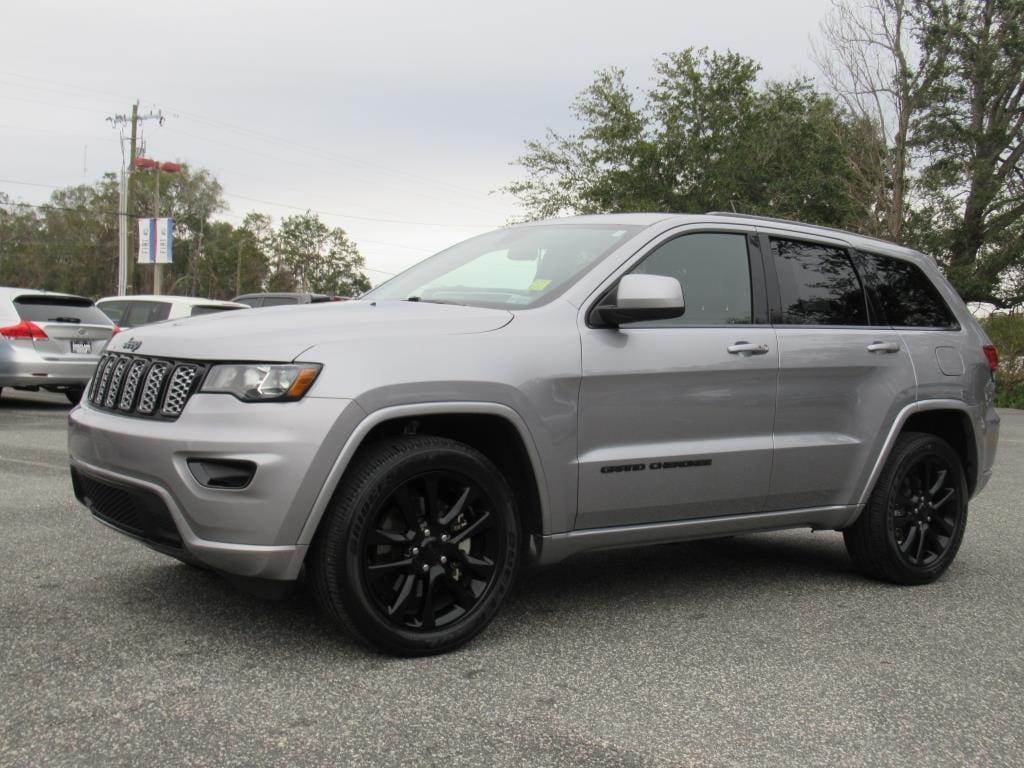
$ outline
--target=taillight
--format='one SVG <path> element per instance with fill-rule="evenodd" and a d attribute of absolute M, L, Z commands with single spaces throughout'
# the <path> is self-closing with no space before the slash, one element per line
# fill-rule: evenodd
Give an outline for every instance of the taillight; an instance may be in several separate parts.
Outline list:
<path fill-rule="evenodd" d="M 998 352 L 995 346 L 991 345 L 986 345 L 982 348 L 987 359 L 988 365 L 991 371 L 995 372 L 998 366 L 999 359 Z"/>
<path fill-rule="evenodd" d="M 112 330 L 111 339 L 115 335 L 121 332 L 122 329 L 118 325 L 114 325 Z"/>
<path fill-rule="evenodd" d="M 23 320 L 16 325 L 0 328 L 0 336 L 10 339 L 46 340 L 48 337 L 44 331 L 39 326 L 32 322 L 27 320 Z"/>

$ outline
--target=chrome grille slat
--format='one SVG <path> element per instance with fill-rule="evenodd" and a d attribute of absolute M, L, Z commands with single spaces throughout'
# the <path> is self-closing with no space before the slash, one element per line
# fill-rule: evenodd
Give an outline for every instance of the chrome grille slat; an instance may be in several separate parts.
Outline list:
<path fill-rule="evenodd" d="M 198 366 L 187 364 L 177 365 L 173 372 L 164 399 L 161 413 L 166 416 L 179 416 L 191 392 L 192 385 L 198 373 Z"/>
<path fill-rule="evenodd" d="M 94 391 L 92 394 L 92 402 L 98 405 L 102 404 L 104 395 L 109 381 L 110 372 L 117 359 L 111 355 L 106 355 L 100 360 L 94 380 Z"/>
<path fill-rule="evenodd" d="M 134 403 L 135 396 L 143 373 L 148 364 L 148 360 L 144 359 L 136 359 L 131 364 L 127 374 L 118 407 L 123 411 L 130 411 Z"/>
<path fill-rule="evenodd" d="M 105 408 L 114 408 L 116 400 L 125 371 L 131 361 L 126 357 L 119 357 L 113 367 L 113 372 L 110 376 L 109 385 L 104 398 L 103 404 Z"/>
<path fill-rule="evenodd" d="M 110 353 L 106 353 L 99 359 L 91 385 L 89 401 L 94 407 L 123 415 L 159 420 L 175 420 L 181 415 L 196 386 L 207 369 L 206 365 L 193 362 Z"/>
<path fill-rule="evenodd" d="M 147 415 L 153 413 L 156 407 L 163 382 L 170 364 L 163 361 L 157 361 L 152 364 L 146 377 L 142 392 L 137 409 L 139 413 Z"/>

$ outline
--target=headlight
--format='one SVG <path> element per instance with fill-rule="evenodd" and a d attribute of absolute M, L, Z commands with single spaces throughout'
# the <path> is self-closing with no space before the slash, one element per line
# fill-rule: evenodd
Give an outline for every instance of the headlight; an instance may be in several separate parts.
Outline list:
<path fill-rule="evenodd" d="M 321 369 L 319 364 L 271 364 L 254 363 L 250 364 L 224 364 L 212 366 L 199 391 L 209 393 L 227 393 L 247 402 L 278 401 L 294 401 L 302 398 L 313 384 Z"/>

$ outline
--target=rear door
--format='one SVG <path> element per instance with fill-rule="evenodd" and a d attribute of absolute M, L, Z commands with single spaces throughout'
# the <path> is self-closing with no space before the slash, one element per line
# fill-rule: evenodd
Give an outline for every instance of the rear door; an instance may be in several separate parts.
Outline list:
<path fill-rule="evenodd" d="M 916 380 L 910 355 L 898 333 L 883 325 L 872 326 L 879 320 L 845 241 L 767 229 L 761 232 L 762 249 L 769 255 L 769 292 L 780 357 L 779 385 L 774 438 L 775 450 L 767 510 L 779 510 L 854 504 L 864 478 L 868 475 L 898 412 L 915 398 Z"/>
<path fill-rule="evenodd" d="M 760 250 L 752 228 L 718 227 L 711 230 L 688 228 L 662 237 L 622 272 L 676 276 L 684 291 L 686 310 L 684 316 L 661 321 L 625 324 L 616 329 L 581 326 L 583 375 L 579 422 L 579 504 L 576 527 L 580 529 L 760 512 L 769 487 L 772 451 L 771 433 L 774 415 L 778 370 L 778 350 L 773 329 L 769 324 Z M 601 301 L 615 302 L 612 296 L 616 275 Z"/>
<path fill-rule="evenodd" d="M 81 297 L 40 294 L 28 294 L 14 298 L 14 306 L 22 320 L 32 322 L 42 330 L 45 338 L 34 337 L 30 342 L 37 352 L 45 358 L 54 360 L 69 359 L 96 359 L 103 350 L 113 333 L 113 324 L 107 316 L 88 299 Z"/>

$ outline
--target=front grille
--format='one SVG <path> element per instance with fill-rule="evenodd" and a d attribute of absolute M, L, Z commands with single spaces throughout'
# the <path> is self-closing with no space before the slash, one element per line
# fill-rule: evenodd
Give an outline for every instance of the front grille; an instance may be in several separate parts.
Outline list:
<path fill-rule="evenodd" d="M 157 495 L 149 491 L 114 483 L 94 477 L 72 467 L 72 482 L 76 497 L 98 518 L 118 529 L 151 542 L 168 547 L 180 548 L 182 544 L 180 535 L 167 508 Z"/>
<path fill-rule="evenodd" d="M 197 363 L 109 353 L 101 357 L 90 386 L 89 400 L 94 407 L 124 415 L 170 420 L 177 419 L 202 379 L 206 366 Z"/>

